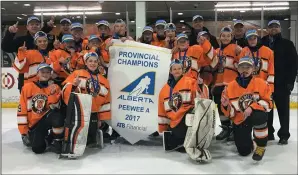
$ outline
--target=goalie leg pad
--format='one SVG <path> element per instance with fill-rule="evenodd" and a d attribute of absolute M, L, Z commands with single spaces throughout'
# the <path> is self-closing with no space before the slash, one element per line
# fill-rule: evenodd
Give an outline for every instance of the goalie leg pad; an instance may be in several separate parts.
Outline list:
<path fill-rule="evenodd" d="M 67 109 L 67 114 L 65 124 L 65 133 L 63 143 L 61 156 L 65 156 L 70 158 L 73 157 L 77 157 L 81 156 L 84 152 L 86 145 L 88 133 L 90 116 L 91 114 L 92 99 L 91 95 L 85 94 L 71 93 L 68 104 Z"/>
<path fill-rule="evenodd" d="M 210 145 L 212 138 L 214 134 L 216 117 L 218 117 L 218 113 L 215 104 L 212 100 L 206 99 L 197 98 L 196 100 L 195 98 L 195 108 L 194 112 L 193 117 L 188 117 L 187 120 L 187 124 L 188 128 L 184 144 L 186 151 L 193 160 L 201 160 L 207 159 L 205 160 L 211 159 L 211 155 L 209 151 L 207 149 Z M 200 158 L 200 157 L 204 157 L 205 158 Z M 190 116 L 192 115 L 187 115 Z"/>

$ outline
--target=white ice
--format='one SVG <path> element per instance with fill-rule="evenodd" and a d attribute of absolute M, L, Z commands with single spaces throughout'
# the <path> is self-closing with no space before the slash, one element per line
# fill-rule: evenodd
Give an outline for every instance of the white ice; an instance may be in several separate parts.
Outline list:
<path fill-rule="evenodd" d="M 58 159 L 57 155 L 50 152 L 40 155 L 33 154 L 30 149 L 23 146 L 16 122 L 16 109 L 2 109 L 2 174 L 17 174 L 21 173 L 32 174 L 53 174 L 57 173 L 64 174 L 114 174 L 119 173 L 132 174 L 136 173 L 141 174 L 205 174 L 209 173 L 214 174 L 216 173 L 221 174 L 278 174 L 284 173 L 289 174 L 297 174 L 297 110 L 291 110 L 291 116 L 290 129 L 291 135 L 288 145 L 284 146 L 277 145 L 278 139 L 277 135 L 275 141 L 269 142 L 263 161 L 258 164 L 254 164 L 250 155 L 246 157 L 241 157 L 237 154 L 235 146 L 213 141 L 210 150 L 214 160 L 208 164 L 198 164 L 189 159 L 188 155 L 175 152 L 169 153 L 165 153 L 162 148 L 161 137 L 151 141 L 144 141 L 136 145 L 123 144 L 106 145 L 103 150 L 87 149 L 83 157 L 77 160 L 66 160 Z M 275 110 L 275 118 L 274 125 L 277 131 L 279 128 L 279 123 L 277 113 Z M 221 129 L 217 128 L 216 133 Z"/>

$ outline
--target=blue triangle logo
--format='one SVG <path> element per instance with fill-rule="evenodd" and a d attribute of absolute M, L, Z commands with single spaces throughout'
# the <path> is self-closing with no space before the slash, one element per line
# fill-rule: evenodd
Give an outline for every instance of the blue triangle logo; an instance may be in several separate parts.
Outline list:
<path fill-rule="evenodd" d="M 123 92 L 128 92 L 129 94 L 129 96 L 138 96 L 142 94 L 147 95 L 154 95 L 155 89 L 155 80 L 156 72 L 149 72 L 145 73 L 121 90 Z"/>

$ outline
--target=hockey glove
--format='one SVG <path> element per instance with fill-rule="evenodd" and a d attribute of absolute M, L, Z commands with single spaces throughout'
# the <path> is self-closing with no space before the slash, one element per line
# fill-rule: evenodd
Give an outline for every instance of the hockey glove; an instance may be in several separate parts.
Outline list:
<path fill-rule="evenodd" d="M 28 134 L 23 134 L 22 137 L 23 144 L 28 147 L 32 146 L 31 145 L 30 139 Z"/>

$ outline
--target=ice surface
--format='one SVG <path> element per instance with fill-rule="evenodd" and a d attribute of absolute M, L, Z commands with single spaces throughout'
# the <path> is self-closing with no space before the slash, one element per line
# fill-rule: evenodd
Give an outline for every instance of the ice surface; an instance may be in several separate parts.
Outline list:
<path fill-rule="evenodd" d="M 132 146 L 123 142 L 112 145 L 105 145 L 104 150 L 87 149 L 83 157 L 77 160 L 66 160 L 58 159 L 57 155 L 50 152 L 40 155 L 36 155 L 29 149 L 23 146 L 20 135 L 17 128 L 16 117 L 16 109 L 2 109 L 2 173 L 19 174 L 19 173 L 34 174 L 53 174 L 57 173 L 64 174 L 114 174 L 118 173 L 127 174 L 139 173 L 144 174 L 206 174 L 211 173 L 226 174 L 231 173 L 236 174 L 249 174 L 253 173 L 262 174 L 279 174 L 283 173 L 290 174 L 297 174 L 297 110 L 291 110 L 291 120 L 290 127 L 291 137 L 287 146 L 277 146 L 278 138 L 276 135 L 276 141 L 269 142 L 263 161 L 258 164 L 254 164 L 250 155 L 246 157 L 241 157 L 237 154 L 235 145 L 229 145 L 215 141 L 211 144 L 210 151 L 213 157 L 213 161 L 208 164 L 199 164 L 190 160 L 187 154 L 183 154 L 175 152 L 169 153 L 164 152 L 162 146 L 162 139 L 161 137 L 148 141 L 142 141 L 137 144 Z M 274 124 L 277 131 L 279 128 L 279 123 L 276 111 L 275 112 L 275 119 Z M 216 133 L 220 132 L 220 128 L 216 128 Z"/>

